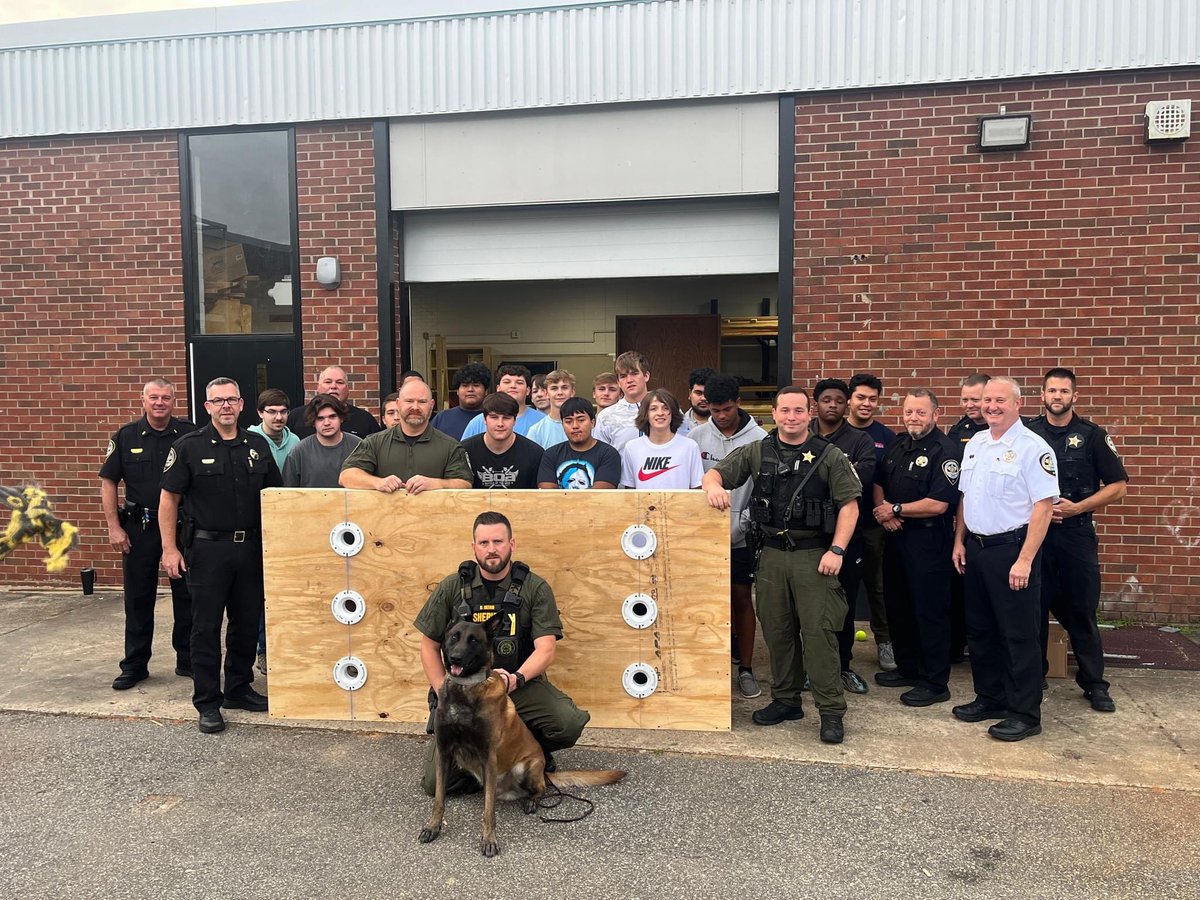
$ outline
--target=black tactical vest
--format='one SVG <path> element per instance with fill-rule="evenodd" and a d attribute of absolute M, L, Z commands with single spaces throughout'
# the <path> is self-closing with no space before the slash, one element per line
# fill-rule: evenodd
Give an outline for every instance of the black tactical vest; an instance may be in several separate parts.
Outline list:
<path fill-rule="evenodd" d="M 1094 464 L 1093 442 L 1099 439 L 1100 430 L 1095 424 L 1078 416 L 1072 418 L 1065 432 L 1061 434 L 1052 433 L 1045 415 L 1031 421 L 1028 427 L 1045 440 L 1052 448 L 1057 459 L 1060 491 L 1062 497 L 1076 503 L 1097 492 L 1100 487 L 1099 477 Z"/>
<path fill-rule="evenodd" d="M 755 479 L 751 500 L 751 514 L 761 525 L 778 530 L 793 529 L 822 531 L 823 505 L 831 506 L 829 486 L 821 475 L 815 472 L 805 481 L 811 467 L 816 467 L 824 453 L 830 447 L 839 452 L 827 439 L 813 433 L 802 446 L 797 448 L 790 464 L 785 461 L 777 434 L 773 432 L 762 441 L 762 458 L 759 472 Z M 803 460 L 804 453 L 811 453 L 814 460 L 810 463 Z"/>
<path fill-rule="evenodd" d="M 494 615 L 502 615 L 502 620 L 494 641 L 494 666 L 514 674 L 533 651 L 531 632 L 520 628 L 518 615 L 521 603 L 521 593 L 530 571 L 526 564 L 516 561 L 512 563 L 509 588 L 498 601 L 490 598 L 483 585 L 473 586 L 478 569 L 476 561 L 463 561 L 458 570 L 460 582 L 460 599 L 456 611 L 463 619 L 486 624 Z"/>

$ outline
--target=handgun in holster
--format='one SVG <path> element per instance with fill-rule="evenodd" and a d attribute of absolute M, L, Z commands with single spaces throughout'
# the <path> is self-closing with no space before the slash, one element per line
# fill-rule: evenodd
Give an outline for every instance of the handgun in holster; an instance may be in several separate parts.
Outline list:
<path fill-rule="evenodd" d="M 177 544 L 180 550 L 183 551 L 190 549 L 194 541 L 196 528 L 194 519 L 189 516 L 181 515 L 177 523 Z"/>

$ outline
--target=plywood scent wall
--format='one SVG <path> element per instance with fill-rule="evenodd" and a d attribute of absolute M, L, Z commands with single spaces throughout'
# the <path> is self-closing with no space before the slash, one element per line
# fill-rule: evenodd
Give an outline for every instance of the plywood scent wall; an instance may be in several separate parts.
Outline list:
<path fill-rule="evenodd" d="M 471 555 L 471 526 L 478 512 L 500 511 L 512 520 L 517 558 L 550 583 L 556 597 L 565 632 L 548 676 L 586 710 L 594 727 L 728 730 L 730 726 L 729 514 L 711 509 L 700 491 L 439 491 L 410 496 L 367 491 L 270 489 L 262 497 L 271 715 L 284 718 L 424 722 L 428 715 L 425 680 L 419 660 L 420 635 L 411 623 L 436 585 Z M 639 560 L 627 555 L 622 538 L 638 556 L 655 542 L 654 552 Z M 638 627 L 628 625 L 622 608 L 633 607 Z M 625 689 L 643 692 L 657 680 L 655 690 L 639 700 Z M 339 555 L 330 538 L 347 553 L 361 543 L 354 555 Z M 647 625 L 651 606 L 658 612 Z"/>

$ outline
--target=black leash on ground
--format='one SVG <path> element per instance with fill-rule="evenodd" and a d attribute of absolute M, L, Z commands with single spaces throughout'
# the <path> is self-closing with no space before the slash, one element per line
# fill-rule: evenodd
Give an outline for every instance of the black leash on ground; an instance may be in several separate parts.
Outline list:
<path fill-rule="evenodd" d="M 538 816 L 543 823 L 570 823 L 580 821 L 586 818 L 594 812 L 595 806 L 593 802 L 586 798 L 563 791 L 547 778 L 547 788 L 553 790 L 552 794 L 547 792 L 540 797 L 533 808 L 529 809 L 527 813 L 532 813 L 536 809 L 553 809 L 559 806 L 564 799 L 571 799 L 586 804 L 587 808 L 582 814 L 571 818 L 556 818 L 544 816 Z"/>

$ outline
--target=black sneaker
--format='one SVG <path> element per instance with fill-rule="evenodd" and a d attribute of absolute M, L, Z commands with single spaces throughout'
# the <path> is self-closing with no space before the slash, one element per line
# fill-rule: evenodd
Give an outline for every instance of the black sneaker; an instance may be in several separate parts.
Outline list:
<path fill-rule="evenodd" d="M 840 744 L 844 739 L 843 717 L 835 714 L 820 713 L 820 740 L 825 743 Z"/>
<path fill-rule="evenodd" d="M 124 672 L 116 677 L 112 683 L 112 689 L 120 691 L 127 690 L 149 677 L 147 672 L 137 673 L 132 673 Z"/>
<path fill-rule="evenodd" d="M 874 679 L 877 684 L 887 687 L 917 687 L 917 680 L 915 677 L 907 676 L 898 671 L 882 671 L 875 674 Z"/>
<path fill-rule="evenodd" d="M 752 713 L 752 721 L 756 724 L 762 726 L 773 726 L 789 720 L 798 720 L 804 718 L 804 712 L 802 706 L 794 706 L 779 700 L 773 700 L 767 706 Z"/>
<path fill-rule="evenodd" d="M 254 712 L 266 712 L 268 708 L 268 698 L 252 689 L 248 688 L 245 693 L 235 698 L 227 696 L 221 705 L 226 709 L 242 709 Z"/>
<path fill-rule="evenodd" d="M 1090 689 L 1084 692 L 1085 698 L 1089 700 L 1093 710 L 1100 712 L 1115 712 L 1116 708 L 1115 703 L 1111 697 L 1108 688 L 1101 686 Z"/>
<path fill-rule="evenodd" d="M 950 690 L 934 691 L 924 687 L 916 687 L 900 695 L 901 703 L 911 707 L 925 707 L 936 703 L 948 701 L 951 697 Z"/>
<path fill-rule="evenodd" d="M 219 709 L 203 711 L 199 713 L 199 732 L 207 734 L 222 732 L 226 726 L 222 715 Z"/>

